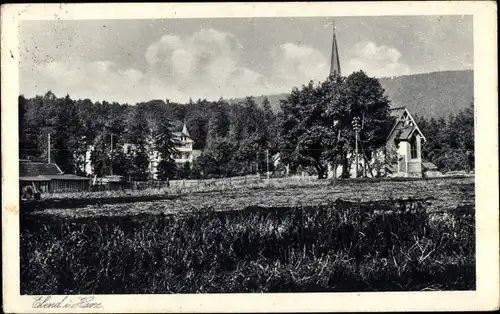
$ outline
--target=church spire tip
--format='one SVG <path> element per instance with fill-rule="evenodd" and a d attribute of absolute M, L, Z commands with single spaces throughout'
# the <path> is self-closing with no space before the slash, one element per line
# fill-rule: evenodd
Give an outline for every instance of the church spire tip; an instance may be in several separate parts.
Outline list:
<path fill-rule="evenodd" d="M 341 74 L 339 56 L 338 52 L 338 48 L 336 38 L 336 30 L 335 21 L 333 21 L 333 32 L 332 45 L 331 60 L 330 67 L 331 65 L 330 71 L 330 75 L 334 75 L 335 73 L 339 75 Z"/>

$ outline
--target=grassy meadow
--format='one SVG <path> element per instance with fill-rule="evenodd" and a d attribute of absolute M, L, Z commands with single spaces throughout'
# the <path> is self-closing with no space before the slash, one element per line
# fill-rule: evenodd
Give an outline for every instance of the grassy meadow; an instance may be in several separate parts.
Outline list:
<path fill-rule="evenodd" d="M 305 187 L 271 187 L 195 193 L 157 201 L 46 209 L 22 215 L 21 222 L 21 294 L 185 293 L 256 292 L 308 292 L 466 290 L 475 289 L 475 250 L 474 189 L 473 178 L 423 181 L 365 183 L 348 181 Z"/>

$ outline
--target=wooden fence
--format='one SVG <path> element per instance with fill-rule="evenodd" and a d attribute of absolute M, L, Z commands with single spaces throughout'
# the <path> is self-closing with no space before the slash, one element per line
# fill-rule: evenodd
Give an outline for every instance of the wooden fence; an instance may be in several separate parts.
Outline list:
<path fill-rule="evenodd" d="M 166 188 L 173 188 L 196 187 L 205 187 L 228 186 L 241 186 L 250 184 L 254 184 L 258 183 L 262 178 L 258 175 L 250 175 L 246 176 L 232 177 L 213 179 L 175 180 L 171 180 L 167 182 L 162 181 L 140 182 L 136 182 L 136 189 L 159 188 L 157 189 Z"/>
<path fill-rule="evenodd" d="M 120 190 L 136 190 L 155 189 L 176 188 L 195 187 L 240 186 L 259 183 L 261 179 L 260 175 L 249 175 L 247 176 L 232 177 L 213 179 L 178 180 L 160 181 L 151 181 L 141 182 L 137 181 L 129 182 L 124 181 L 122 182 L 109 182 L 93 185 L 90 191 Z"/>

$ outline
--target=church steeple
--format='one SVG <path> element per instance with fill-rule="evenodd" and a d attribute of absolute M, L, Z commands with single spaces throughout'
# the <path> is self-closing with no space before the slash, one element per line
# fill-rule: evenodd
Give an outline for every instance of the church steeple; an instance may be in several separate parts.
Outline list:
<path fill-rule="evenodd" d="M 333 24 L 333 34 L 332 47 L 330 67 L 330 75 L 333 75 L 334 73 L 341 74 L 341 71 L 339 57 L 337 44 L 335 30 L 336 32 L 335 23 L 334 21 Z"/>

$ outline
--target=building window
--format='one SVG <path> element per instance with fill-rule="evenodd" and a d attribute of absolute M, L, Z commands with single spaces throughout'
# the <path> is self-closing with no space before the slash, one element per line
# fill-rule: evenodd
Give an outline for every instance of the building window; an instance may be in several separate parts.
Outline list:
<path fill-rule="evenodd" d="M 416 136 L 413 136 L 410 143 L 410 155 L 412 159 L 414 159 L 418 158 L 417 145 L 417 140 Z"/>

